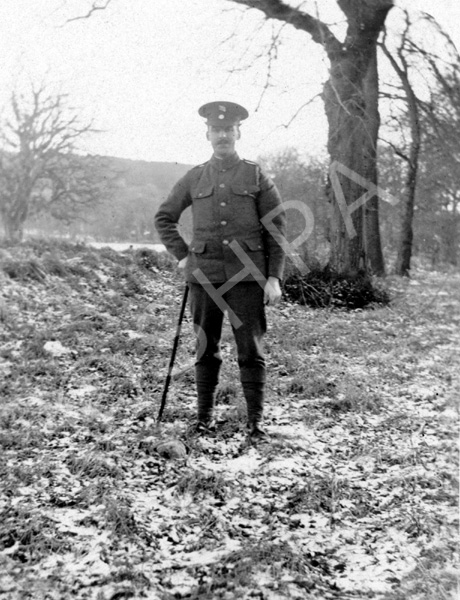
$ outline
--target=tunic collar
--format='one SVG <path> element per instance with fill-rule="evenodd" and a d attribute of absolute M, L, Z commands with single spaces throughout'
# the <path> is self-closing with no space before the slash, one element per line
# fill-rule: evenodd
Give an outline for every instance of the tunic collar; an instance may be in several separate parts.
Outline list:
<path fill-rule="evenodd" d="M 233 155 L 220 159 L 214 155 L 211 157 L 210 164 L 215 168 L 220 171 L 224 171 L 233 168 L 241 160 L 236 152 Z"/>

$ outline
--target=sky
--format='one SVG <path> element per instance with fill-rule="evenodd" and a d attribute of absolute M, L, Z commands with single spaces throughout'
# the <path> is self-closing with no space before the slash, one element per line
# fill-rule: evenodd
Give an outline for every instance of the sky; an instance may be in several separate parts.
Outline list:
<path fill-rule="evenodd" d="M 86 13 L 91 0 L 0 0 L 0 52 L 3 60 L 0 75 L 0 104 L 4 115 L 12 91 L 43 82 L 54 92 L 68 94 L 69 101 L 84 121 L 92 120 L 99 133 L 84 141 L 81 151 L 140 160 L 196 164 L 209 159 L 210 149 L 202 119 L 197 112 L 199 106 L 211 100 L 232 100 L 246 106 L 251 117 L 244 122 L 238 150 L 241 156 L 254 160 L 261 156 L 276 153 L 287 147 L 296 147 L 301 154 L 325 155 L 327 128 L 322 102 L 317 96 L 327 75 L 327 61 L 321 48 L 305 33 L 285 26 L 279 34 L 280 24 L 262 20 L 260 11 L 248 11 L 227 0 L 112 0 L 106 11 L 97 11 L 88 19 L 68 20 Z M 456 0 L 397 0 L 397 6 L 425 11 L 433 15 L 460 48 L 460 3 Z M 313 7 L 339 37 L 343 32 L 343 18 L 334 0 L 306 0 L 305 5 Z M 273 50 L 269 82 L 267 86 L 268 59 L 267 48 L 274 32 L 280 41 Z M 397 22 L 399 12 L 393 8 L 387 21 L 389 26 Z"/>

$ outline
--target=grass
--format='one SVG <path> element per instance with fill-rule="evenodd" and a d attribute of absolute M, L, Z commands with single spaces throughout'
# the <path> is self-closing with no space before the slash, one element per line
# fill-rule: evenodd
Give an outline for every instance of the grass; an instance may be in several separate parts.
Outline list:
<path fill-rule="evenodd" d="M 0 325 L 0 454 L 0 588 L 7 599 L 169 598 L 269 598 L 415 600 L 453 599 L 458 558 L 457 512 L 458 478 L 455 438 L 458 416 L 458 353 L 460 313 L 458 276 L 416 270 L 412 281 L 388 278 L 393 304 L 366 311 L 313 310 L 289 302 L 268 310 L 267 356 L 268 370 L 266 425 L 272 436 L 270 443 L 252 447 L 245 436 L 246 415 L 230 327 L 225 323 L 222 349 L 224 360 L 217 396 L 218 433 L 203 439 L 189 434 L 196 411 L 192 369 L 172 380 L 164 424 L 155 424 L 181 298 L 181 280 L 167 256 L 141 252 L 123 253 L 48 242 L 3 248 L 0 263 L 1 298 Z M 179 370 L 193 361 L 193 331 L 189 317 L 185 319 L 176 365 Z M 155 450 L 159 442 L 176 439 L 186 444 L 189 453 L 178 460 L 165 459 Z M 68 352 L 52 355 L 45 344 L 58 341 Z"/>
<path fill-rule="evenodd" d="M 249 546 L 243 550 L 237 551 L 230 554 L 218 565 L 212 569 L 211 574 L 196 591 L 192 597 L 210 599 L 220 596 L 221 590 L 226 590 L 234 597 L 241 597 L 248 588 L 257 590 L 262 581 L 276 595 L 289 597 L 292 587 L 299 588 L 303 591 L 312 593 L 311 598 L 326 598 L 335 592 L 334 585 L 328 584 L 330 574 L 327 560 L 319 552 L 301 556 L 287 543 L 272 541 Z M 256 592 L 250 597 L 259 598 L 264 598 L 266 594 Z M 334 567 L 340 569 L 340 563 Z M 290 573 L 296 573 L 294 578 Z"/>
<path fill-rule="evenodd" d="M 190 494 L 195 500 L 201 496 L 209 495 L 218 500 L 224 501 L 228 497 L 229 492 L 232 488 L 224 478 L 213 472 L 201 472 L 193 471 L 180 478 L 175 487 L 177 494 Z"/>

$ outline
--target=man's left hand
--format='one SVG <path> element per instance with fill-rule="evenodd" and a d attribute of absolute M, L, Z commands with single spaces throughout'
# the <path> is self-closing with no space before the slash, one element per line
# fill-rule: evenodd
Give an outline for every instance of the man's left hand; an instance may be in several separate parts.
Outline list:
<path fill-rule="evenodd" d="M 270 275 L 264 288 L 264 304 L 271 305 L 275 305 L 280 301 L 281 297 L 281 291 L 279 279 Z"/>

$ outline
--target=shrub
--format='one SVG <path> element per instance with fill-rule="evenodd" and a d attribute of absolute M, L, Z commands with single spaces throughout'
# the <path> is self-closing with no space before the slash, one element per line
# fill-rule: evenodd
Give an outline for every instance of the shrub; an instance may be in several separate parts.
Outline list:
<path fill-rule="evenodd" d="M 26 281 L 30 280 L 37 281 L 45 281 L 46 275 L 39 261 L 33 258 L 18 259 L 8 258 L 2 262 L 2 268 L 6 275 L 8 275 L 11 279 L 15 279 L 19 281 Z"/>
<path fill-rule="evenodd" d="M 289 301 L 317 308 L 341 308 L 349 310 L 360 309 L 373 304 L 387 305 L 390 301 L 390 297 L 387 291 L 380 285 L 373 281 L 371 277 L 363 273 L 358 273 L 354 275 L 345 275 L 339 274 L 328 268 L 313 270 L 304 275 L 290 263 L 287 270 L 287 275 L 283 282 L 283 296 Z"/>
<path fill-rule="evenodd" d="M 134 252 L 134 260 L 139 267 L 149 270 L 171 270 L 175 267 L 176 261 L 169 253 L 163 252 L 158 252 L 146 248 L 142 248 Z"/>

